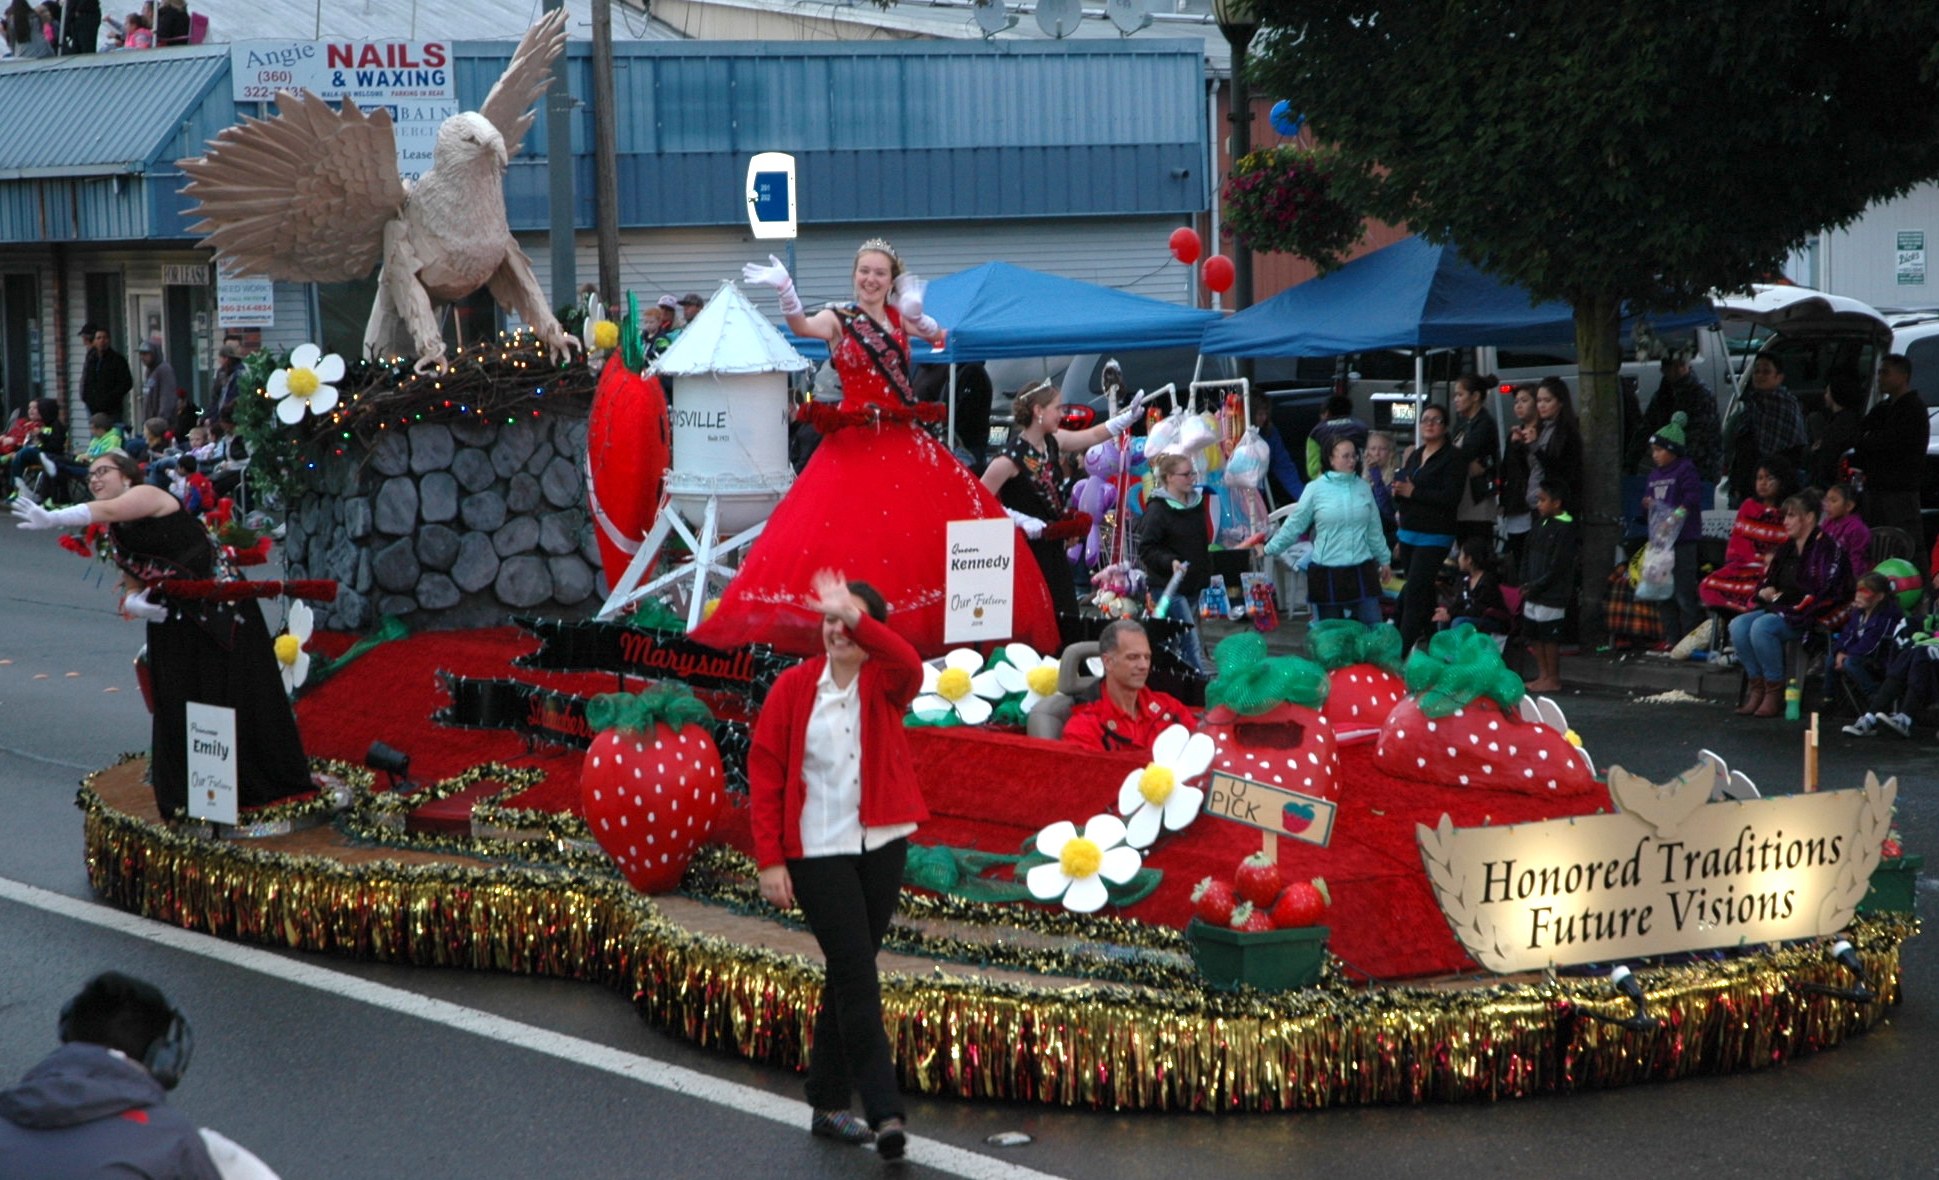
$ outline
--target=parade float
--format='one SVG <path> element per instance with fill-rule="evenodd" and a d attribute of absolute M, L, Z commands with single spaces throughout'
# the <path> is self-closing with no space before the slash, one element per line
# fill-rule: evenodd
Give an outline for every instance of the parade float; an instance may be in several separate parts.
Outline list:
<path fill-rule="evenodd" d="M 1206 710 L 1141 752 L 1098 753 L 1056 740 L 1056 717 L 1088 689 L 1094 618 L 1066 621 L 1071 647 L 1044 652 L 997 638 L 934 650 L 906 729 L 928 807 L 882 962 L 884 1009 L 902 1086 L 919 1093 L 1097 1108 L 1231 1112 L 1521 1097 L 1765 1068 L 1862 1034 L 1900 1000 L 1900 947 L 1917 931 L 1908 883 L 1918 863 L 1895 846 L 1892 782 L 1769 798 L 1707 753 L 1666 784 L 1596 764 L 1553 702 L 1529 699 L 1492 639 L 1462 628 L 1403 659 L 1392 627 L 1316 623 L 1295 644 L 1248 630 L 1219 642 L 1209 684 L 1161 659 L 1157 677 Z M 331 631 L 292 607 L 276 647 L 320 790 L 238 815 L 159 815 L 140 755 L 90 775 L 81 792 L 89 882 L 126 911 L 221 937 L 372 961 L 573 978 L 613 988 L 666 1033 L 786 1069 L 806 1059 L 823 977 L 801 918 L 760 900 L 744 798 L 749 726 L 790 656 L 760 643 L 719 651 L 687 637 L 789 476 L 775 458 L 794 357 L 730 285 L 709 302 L 676 382 L 682 420 L 671 419 L 661 371 L 640 368 L 632 324 L 593 323 L 597 378 L 554 325 L 445 357 L 406 315 L 418 356 L 364 368 L 335 405 L 281 368 L 262 383 L 304 403 L 282 422 L 292 567 L 323 560 L 363 617 Z M 1104 536 L 1074 540 L 1120 558 L 1141 471 L 1129 449 L 1094 460 Z M 1137 614 L 1145 598 L 1119 562 L 1104 562 L 1097 606 Z M 1187 405 L 1209 471 L 1246 435 Z M 488 123 L 521 131 L 530 85 L 487 107 Z M 597 558 L 607 595 L 566 575 Z M 300 102 L 277 119 L 339 117 Z"/>

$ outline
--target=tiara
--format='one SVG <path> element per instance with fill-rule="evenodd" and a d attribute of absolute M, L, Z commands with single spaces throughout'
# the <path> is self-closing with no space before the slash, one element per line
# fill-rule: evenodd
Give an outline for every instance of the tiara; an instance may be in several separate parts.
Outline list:
<path fill-rule="evenodd" d="M 864 241 L 857 251 L 857 255 L 868 252 L 880 252 L 899 262 L 899 255 L 893 246 L 885 239 L 877 237 Z"/>

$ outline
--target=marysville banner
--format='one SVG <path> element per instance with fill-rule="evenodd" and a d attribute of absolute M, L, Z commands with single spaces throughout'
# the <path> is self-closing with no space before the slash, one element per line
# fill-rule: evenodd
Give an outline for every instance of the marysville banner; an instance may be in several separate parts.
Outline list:
<path fill-rule="evenodd" d="M 1486 968 L 1501 973 L 1830 935 L 1850 922 L 1880 860 L 1898 786 L 1869 775 L 1862 789 L 1712 803 L 1715 769 L 1705 764 L 1662 786 L 1612 766 L 1608 782 L 1621 813 L 1507 826 L 1457 829 L 1445 815 L 1437 826 L 1416 825 L 1424 864 L 1450 927 L 1469 953 Z"/>

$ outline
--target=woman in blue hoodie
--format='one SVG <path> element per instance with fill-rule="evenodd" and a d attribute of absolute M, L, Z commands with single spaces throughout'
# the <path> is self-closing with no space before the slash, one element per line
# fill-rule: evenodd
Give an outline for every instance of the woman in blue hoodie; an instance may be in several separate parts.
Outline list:
<path fill-rule="evenodd" d="M 1316 619 L 1353 618 L 1371 627 L 1381 623 L 1380 586 L 1390 575 L 1391 554 L 1385 538 L 1380 513 L 1369 484 L 1358 475 L 1359 450 L 1353 438 L 1339 437 L 1331 442 L 1324 472 L 1305 486 L 1293 511 L 1266 546 L 1267 555 L 1281 554 L 1311 529 L 1314 550 L 1308 569 L 1308 594 Z"/>

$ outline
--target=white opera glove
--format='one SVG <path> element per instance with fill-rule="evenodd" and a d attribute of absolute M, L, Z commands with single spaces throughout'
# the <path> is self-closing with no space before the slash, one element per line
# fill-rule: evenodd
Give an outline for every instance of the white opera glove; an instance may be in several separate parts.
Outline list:
<path fill-rule="evenodd" d="M 17 527 L 22 530 L 42 530 L 60 528 L 77 528 L 87 526 L 92 520 L 89 506 L 85 504 L 75 505 L 56 510 L 49 510 L 23 495 L 16 498 L 11 510 L 19 520 Z"/>
<path fill-rule="evenodd" d="M 135 620 L 151 622 L 165 622 L 170 613 L 166 606 L 153 602 L 149 597 L 149 588 L 144 589 L 125 595 L 121 603 L 121 612 L 125 617 Z"/>
<path fill-rule="evenodd" d="M 903 318 L 905 326 L 912 333 L 923 338 L 933 340 L 941 334 L 941 326 L 924 312 L 924 300 L 927 284 L 925 280 L 911 274 L 905 274 L 896 280 L 894 290 L 896 306 Z"/>
<path fill-rule="evenodd" d="M 743 279 L 748 282 L 773 287 L 777 292 L 780 309 L 784 315 L 803 315 L 804 308 L 785 265 L 775 256 L 770 254 L 769 265 L 764 266 L 758 263 L 745 264 L 743 268 Z"/>
<path fill-rule="evenodd" d="M 1041 537 L 1046 527 L 1046 523 L 1040 519 L 1017 510 L 1005 507 L 1004 511 L 1028 539 L 1037 539 Z"/>
<path fill-rule="evenodd" d="M 1149 396 L 1146 391 L 1141 390 L 1134 396 L 1125 409 L 1109 419 L 1105 424 L 1111 435 L 1115 436 L 1128 431 L 1140 414 L 1143 405 Z"/>

